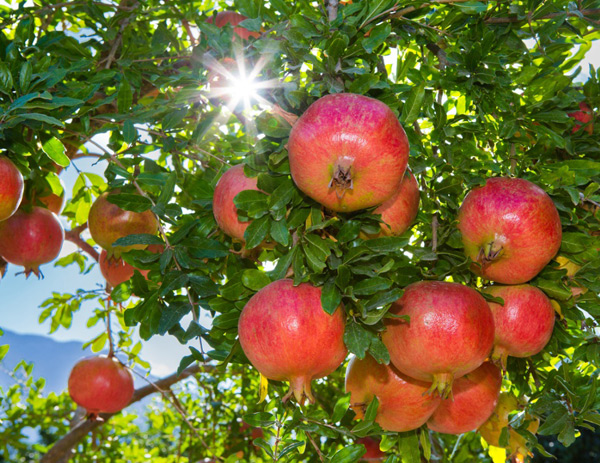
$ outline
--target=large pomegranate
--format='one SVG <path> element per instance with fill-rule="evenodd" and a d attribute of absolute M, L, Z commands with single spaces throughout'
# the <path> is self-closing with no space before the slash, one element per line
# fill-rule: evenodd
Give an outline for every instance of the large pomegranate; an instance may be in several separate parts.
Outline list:
<path fill-rule="evenodd" d="M 495 325 L 495 343 L 492 359 L 501 361 L 502 365 L 506 365 L 507 356 L 526 357 L 537 354 L 543 349 L 550 339 L 552 334 L 555 320 L 555 311 L 548 297 L 539 289 L 529 285 L 519 285 L 517 286 L 494 286 L 486 288 L 485 291 L 495 297 L 501 297 L 504 301 L 504 305 L 488 302 L 494 317 Z"/>
<path fill-rule="evenodd" d="M 250 31 L 242 26 L 236 27 L 237 25 L 248 18 L 240 13 L 229 11 L 224 11 L 217 13 L 214 17 L 214 22 L 217 27 L 222 28 L 227 24 L 231 24 L 234 28 L 233 30 L 236 35 L 242 39 L 246 40 L 251 37 L 256 38 L 260 37 L 260 33 L 252 31 Z M 209 23 L 213 23 L 213 17 L 211 17 L 206 21 Z"/>
<path fill-rule="evenodd" d="M 426 281 L 412 284 L 407 287 L 401 299 L 393 304 L 390 313 L 397 315 L 409 315 L 410 322 L 393 318 L 385 318 L 386 328 L 382 338 L 389 351 L 393 365 L 403 373 L 415 379 L 432 382 L 431 393 L 436 391 L 443 397 L 450 395 L 453 379 L 458 378 L 472 371 L 481 365 L 492 349 L 494 337 L 493 316 L 484 298 L 476 291 L 466 286 L 455 283 L 432 281 Z"/>
<path fill-rule="evenodd" d="M 415 429 L 423 425 L 433 413 L 440 403 L 441 399 L 426 393 L 432 384 L 416 380 L 402 374 L 391 364 L 387 365 L 378 364 L 368 353 L 364 359 L 352 358 L 347 367 L 345 384 L 346 392 L 351 392 L 351 406 L 359 418 L 362 418 L 367 407 L 374 397 L 378 398 L 379 404 L 376 421 L 383 429 L 396 432 L 403 432 Z"/>
<path fill-rule="evenodd" d="M 63 228 L 55 214 L 44 208 L 34 206 L 31 212 L 19 210 L 7 220 L 0 222 L 0 254 L 7 262 L 24 267 L 24 272 L 27 277 L 32 273 L 39 277 L 41 273 L 38 266 L 52 261 L 59 255 L 65 236 Z"/>
<path fill-rule="evenodd" d="M 349 212 L 381 204 L 390 198 L 400 187 L 408 163 L 409 146 L 406 134 L 395 115 L 388 106 L 377 100 L 357 94 L 342 93 L 325 96 L 313 103 L 296 122 L 291 130 L 288 147 L 291 174 L 298 188 L 306 194 L 331 210 Z"/>
<path fill-rule="evenodd" d="M 474 261 L 473 270 L 484 278 L 506 284 L 521 284 L 534 278 L 555 255 L 560 247 L 562 237 L 561 224 L 557 209 L 548 195 L 538 186 L 524 179 L 499 177 L 489 179 L 483 187 L 477 187 L 467 194 L 459 211 L 458 220 L 466 255 Z"/>
<path fill-rule="evenodd" d="M 244 233 L 250 222 L 243 222 L 238 219 L 237 209 L 234 203 L 235 196 L 242 191 L 247 190 L 258 190 L 257 185 L 257 178 L 250 178 L 244 175 L 244 165 L 237 165 L 228 169 L 219 180 L 216 186 L 213 199 L 213 211 L 215 219 L 219 227 L 228 235 L 239 240 L 244 240 Z"/>
<path fill-rule="evenodd" d="M 374 214 L 381 214 L 381 219 L 385 222 L 381 224 L 381 231 L 380 235 L 387 236 L 400 235 L 408 229 L 416 217 L 418 212 L 420 200 L 419 187 L 417 181 L 411 171 L 407 170 L 398 190 L 386 201 L 374 211 Z"/>
<path fill-rule="evenodd" d="M 347 352 L 343 339 L 345 320 L 342 307 L 338 307 L 332 316 L 323 311 L 321 303 L 321 289 L 305 282 L 295 287 L 292 280 L 282 279 L 271 283 L 260 290 L 248 301 L 241 314 L 238 326 L 241 347 L 250 361 L 259 372 L 269 379 L 290 382 L 291 389 L 284 399 L 285 401 L 293 394 L 301 404 L 307 397 L 312 403 L 311 380 L 331 374 L 345 359 Z"/>
<path fill-rule="evenodd" d="M 4 156 L 0 156 L 0 221 L 5 220 L 13 215 L 17 210 L 22 200 L 24 188 L 24 181 L 20 172 L 12 162 Z"/>
<path fill-rule="evenodd" d="M 68 381 L 68 391 L 74 402 L 86 409 L 89 414 L 110 413 L 115 413 L 120 411 L 128 405 L 132 398 L 134 391 L 134 384 L 131 372 L 113 357 L 98 356 L 83 359 L 76 363 L 71 372 Z"/>
<path fill-rule="evenodd" d="M 485 422 L 492 414 L 497 404 L 502 382 L 502 376 L 500 370 L 490 362 L 485 362 L 478 368 L 455 380 L 452 389 L 452 398 L 443 401 L 435 411 L 427 423 L 428 427 L 433 431 L 450 434 L 460 434 L 475 430 Z"/>
<path fill-rule="evenodd" d="M 90 210 L 88 218 L 88 225 L 90 233 L 95 242 L 107 251 L 109 257 L 115 256 L 119 257 L 121 253 L 131 249 L 144 249 L 146 245 L 119 246 L 114 248 L 113 243 L 120 238 L 133 234 L 155 234 L 158 229 L 158 223 L 156 218 L 153 213 L 149 210 L 140 213 L 124 210 L 116 205 L 109 202 L 107 198 L 110 193 L 105 192 L 96 199 Z"/>

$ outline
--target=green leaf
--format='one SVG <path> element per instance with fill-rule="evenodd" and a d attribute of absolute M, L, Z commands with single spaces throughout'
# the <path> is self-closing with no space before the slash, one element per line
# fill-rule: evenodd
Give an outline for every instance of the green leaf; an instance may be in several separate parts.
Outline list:
<path fill-rule="evenodd" d="M 123 126 L 123 136 L 125 143 L 130 144 L 132 144 L 136 139 L 138 134 L 136 129 L 132 121 L 128 119 L 124 121 Z"/>
<path fill-rule="evenodd" d="M 322 289 L 321 296 L 321 303 L 324 310 L 329 314 L 333 314 L 341 302 L 342 296 L 335 283 L 335 278 L 332 277 L 327 280 Z"/>
<path fill-rule="evenodd" d="M 365 241 L 365 246 L 370 250 L 377 253 L 383 253 L 387 254 L 393 252 L 402 251 L 404 247 L 408 244 L 408 239 L 400 237 L 384 237 L 380 238 L 377 238 Z"/>
<path fill-rule="evenodd" d="M 290 234 L 288 228 L 285 218 L 282 219 L 276 222 L 275 220 L 271 222 L 270 236 L 278 243 L 284 246 L 288 246 L 290 238 Z"/>
<path fill-rule="evenodd" d="M 421 463 L 421 458 L 419 444 L 419 439 L 415 431 L 411 431 L 409 432 L 399 433 L 398 438 L 399 452 L 401 459 L 402 463 Z"/>
<path fill-rule="evenodd" d="M 370 30 L 369 37 L 363 38 L 361 43 L 363 47 L 367 53 L 372 53 L 374 49 L 383 43 L 391 33 L 391 24 L 387 21 Z"/>
<path fill-rule="evenodd" d="M 0 347 L 0 361 L 4 359 L 10 348 L 10 346 L 8 345 L 3 345 L 1 346 Z"/>
<path fill-rule="evenodd" d="M 360 359 L 364 358 L 367 350 L 371 344 L 373 335 L 359 324 L 350 319 L 346 326 L 344 336 L 344 341 L 349 351 L 354 354 Z"/>
<path fill-rule="evenodd" d="M 266 412 L 256 412 L 258 413 L 247 414 L 243 416 L 243 421 L 249 425 L 253 427 L 269 427 L 275 424 L 275 418 L 273 414 Z"/>
<path fill-rule="evenodd" d="M 413 87 L 403 107 L 401 119 L 405 127 L 413 124 L 417 120 L 422 108 L 425 95 L 425 84 L 423 82 L 417 86 Z"/>
<path fill-rule="evenodd" d="M 158 334 L 162 336 L 166 334 L 166 332 L 178 323 L 186 315 L 191 312 L 191 305 L 188 303 L 179 303 L 177 304 L 172 304 L 168 307 L 163 307 L 160 316 L 158 327 Z"/>
<path fill-rule="evenodd" d="M 45 154 L 58 165 L 64 167 L 69 166 L 70 160 L 65 154 L 65 148 L 61 141 L 54 137 L 49 139 L 42 145 L 42 149 Z"/>
<path fill-rule="evenodd" d="M 350 401 L 350 393 L 340 397 L 337 401 L 334 407 L 332 416 L 331 421 L 332 423 L 336 423 L 340 421 L 344 416 L 349 409 Z"/>
<path fill-rule="evenodd" d="M 453 5 L 462 10 L 463 13 L 468 14 L 479 14 L 485 12 L 487 9 L 487 5 L 484 3 L 476 1 L 471 1 L 467 2 L 461 3 L 456 3 Z"/>
<path fill-rule="evenodd" d="M 419 439 L 421 446 L 423 450 L 423 455 L 427 461 L 430 461 L 431 457 L 431 443 L 430 436 L 428 430 L 425 428 L 419 432 Z"/>
<path fill-rule="evenodd" d="M 107 200 L 111 203 L 116 205 L 120 208 L 124 210 L 136 212 L 140 213 L 150 209 L 152 207 L 152 203 L 149 198 L 142 196 L 138 194 L 126 193 L 115 193 L 107 196 Z"/>
<path fill-rule="evenodd" d="M 353 290 L 354 294 L 359 295 L 371 295 L 376 293 L 387 289 L 391 286 L 392 282 L 386 278 L 378 277 L 373 277 L 368 279 L 361 281 L 353 285 Z"/>
<path fill-rule="evenodd" d="M 267 274 L 259 270 L 253 269 L 248 269 L 243 271 L 242 278 L 242 284 L 250 290 L 257 291 L 271 283 L 271 281 Z"/>
<path fill-rule="evenodd" d="M 125 237 L 120 238 L 112 245 L 117 246 L 144 245 L 148 245 L 155 244 L 164 245 L 162 239 L 154 235 L 148 234 L 133 234 Z"/>
<path fill-rule="evenodd" d="M 32 64 L 28 61 L 21 66 L 19 77 L 19 86 L 22 93 L 26 93 L 29 88 L 32 76 Z"/>
<path fill-rule="evenodd" d="M 265 239 L 270 228 L 270 216 L 265 216 L 258 219 L 253 220 L 246 229 L 244 234 L 244 238 L 246 242 L 246 249 L 252 249 L 258 246 Z"/>
<path fill-rule="evenodd" d="M 234 204 L 239 210 L 246 211 L 249 217 L 258 218 L 263 216 L 268 213 L 269 209 L 268 204 L 269 196 L 260 191 L 250 190 L 244 190 L 237 194 L 234 199 Z"/>
<path fill-rule="evenodd" d="M 345 447 L 337 452 L 330 460 L 331 463 L 353 463 L 358 462 L 361 458 L 366 452 L 365 447 L 361 444 L 354 444 Z"/>
<path fill-rule="evenodd" d="M 371 343 L 369 349 L 370 354 L 378 363 L 386 365 L 390 363 L 390 356 L 387 348 L 378 336 L 373 335 L 371 339 Z"/>
<path fill-rule="evenodd" d="M 173 196 L 177 180 L 177 176 L 176 172 L 173 172 L 168 175 L 164 186 L 161 190 L 161 193 L 159 197 L 157 202 L 157 206 L 165 207 L 169 202 Z"/>
<path fill-rule="evenodd" d="M 13 85 L 13 79 L 10 70 L 6 64 L 0 61 L 0 91 L 6 94 L 10 95 Z"/>
<path fill-rule="evenodd" d="M 117 108 L 120 113 L 127 113 L 132 105 L 133 97 L 131 86 L 126 78 L 123 77 L 119 85 L 117 97 Z"/>

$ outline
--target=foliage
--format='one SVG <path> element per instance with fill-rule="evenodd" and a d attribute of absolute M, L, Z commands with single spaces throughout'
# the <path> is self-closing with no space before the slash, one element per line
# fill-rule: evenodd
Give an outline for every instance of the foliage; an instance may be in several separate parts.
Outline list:
<path fill-rule="evenodd" d="M 390 0 L 341 2 L 336 11 L 320 2 L 238 0 L 219 3 L 217 10 L 234 9 L 249 17 L 242 25 L 263 34 L 245 43 L 233 38 L 233 29 L 205 23 L 214 11 L 214 1 L 175 2 L 122 0 L 118 3 L 86 1 L 21 3 L 2 8 L 0 43 L 0 148 L 25 174 L 29 200 L 57 187 L 57 169 L 84 155 L 110 160 L 103 177 L 81 171 L 63 215 L 72 229 L 82 228 L 94 198 L 107 189 L 121 188 L 113 202 L 131 211 L 152 210 L 160 219 L 163 231 L 160 236 L 130 235 L 118 244 L 163 244 L 165 252 L 131 251 L 124 258 L 138 268 L 151 270 L 147 281 L 137 272 L 130 281 L 112 289 L 110 304 L 99 291 L 49 297 L 40 320 L 52 319 L 52 330 L 70 327 L 72 317 L 89 317 L 91 325 L 110 319 L 118 351 L 147 368 L 131 335 L 137 331 L 143 340 L 167 334 L 190 346 L 190 355 L 181 360 L 181 370 L 195 361 L 219 363 L 219 374 L 201 376 L 196 387 L 183 388 L 178 399 L 193 430 L 165 402 L 157 402 L 141 423 L 124 414 L 81 443 L 75 461 L 89 461 L 91 452 L 111 461 L 136 461 L 151 453 L 153 461 L 194 461 L 211 455 L 235 460 L 238 447 L 253 461 L 358 461 L 363 447 L 351 445 L 358 436 L 382 433 L 370 416 L 356 425 L 343 392 L 342 370 L 315 385 L 317 404 L 306 407 L 280 401 L 288 386 L 270 382 L 267 400 L 258 405 L 260 377 L 248 364 L 236 340 L 239 312 L 255 291 L 293 271 L 294 282 L 309 281 L 323 288 L 323 308 L 330 312 L 342 301 L 348 315 L 345 340 L 350 353 L 390 361 L 379 336 L 387 310 L 406 285 L 424 279 L 457 281 L 479 289 L 484 284 L 470 272 L 454 220 L 465 193 L 491 176 L 510 175 L 529 179 L 549 192 L 560 213 L 564 235 L 560 256 L 581 267 L 573 277 L 554 260 L 531 282 L 555 301 L 560 320 L 545 351 L 529 360 L 510 359 L 504 388 L 531 399 L 528 411 L 543 418 L 540 435 L 556 435 L 565 446 L 574 442 L 580 429 L 600 424 L 596 383 L 598 367 L 599 267 L 600 142 L 597 136 L 578 129 L 568 115 L 582 100 L 597 110 L 600 105 L 600 72 L 591 66 L 586 84 L 577 83 L 582 59 L 597 39 L 600 1 L 542 1 L 488 2 L 458 0 L 438 5 Z M 421 186 L 421 207 L 414 227 L 402 237 L 363 239 L 379 229 L 378 217 L 370 210 L 334 215 L 298 191 L 290 176 L 286 147 L 290 126 L 283 113 L 299 115 L 320 96 L 344 91 L 365 94 L 385 102 L 399 116 L 411 144 L 409 163 Z M 19 412 L 14 428 L 2 428 L 4 459 L 30 462 L 68 430 L 67 414 L 73 407 L 64 396 L 39 398 L 36 384 L 4 391 L 1 404 L 7 420 Z M 433 461 L 490 461 L 477 435 L 441 436 L 423 430 L 406 434 L 383 433 L 382 447 L 391 453 L 387 461 L 417 462 L 421 454 Z M 216 182 L 229 165 L 242 162 L 263 192 L 242 192 L 235 200 L 241 216 L 253 220 L 246 233 L 246 249 L 218 231 L 212 212 L 212 196 Z M 248 108 L 210 92 L 208 67 L 224 57 L 235 57 L 266 83 Z M 250 426 L 264 427 L 266 435 L 249 448 L 239 420 L 242 415 Z M 56 263 L 62 266 L 76 264 L 84 273 L 94 261 L 78 252 Z M 46 429 L 43 441 L 34 445 L 21 438 L 27 426 Z M 102 351 L 110 336 L 100 324 L 92 349 Z M 78 313 L 82 299 L 97 299 L 95 313 Z M 200 314 L 210 314 L 211 325 L 201 326 Z M 185 326 L 181 321 L 191 313 L 194 320 Z M 54 428 L 43 427 L 52 416 Z M 578 298 L 571 292 L 584 287 Z"/>

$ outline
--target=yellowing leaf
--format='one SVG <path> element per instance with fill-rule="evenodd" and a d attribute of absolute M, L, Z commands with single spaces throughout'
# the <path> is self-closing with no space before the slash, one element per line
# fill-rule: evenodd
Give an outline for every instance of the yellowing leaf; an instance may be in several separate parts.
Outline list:
<path fill-rule="evenodd" d="M 259 399 L 259 404 L 263 402 L 266 398 L 268 391 L 268 379 L 260 373 Z"/>
<path fill-rule="evenodd" d="M 551 304 L 552 306 L 559 316 L 561 320 L 565 318 L 564 317 L 562 313 L 562 309 L 560 305 L 556 300 L 552 299 L 550 299 Z"/>
<path fill-rule="evenodd" d="M 488 449 L 489 456 L 493 459 L 493 463 L 505 463 L 507 458 L 506 452 L 507 451 L 503 448 L 492 446 L 491 445 Z"/>

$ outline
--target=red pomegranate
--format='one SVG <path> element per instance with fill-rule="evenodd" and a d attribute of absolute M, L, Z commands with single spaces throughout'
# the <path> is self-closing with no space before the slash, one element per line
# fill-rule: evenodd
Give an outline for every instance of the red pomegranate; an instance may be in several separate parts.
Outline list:
<path fill-rule="evenodd" d="M 100 413 L 117 413 L 127 406 L 133 397 L 134 389 L 133 377 L 130 371 L 113 357 L 98 356 L 83 359 L 76 363 L 71 372 L 68 381 L 68 390 L 72 400 L 85 409 L 90 414 L 96 415 Z"/>
<path fill-rule="evenodd" d="M 133 276 L 136 269 L 146 278 L 148 277 L 149 270 L 138 269 L 126 262 L 121 258 L 109 258 L 106 250 L 102 250 L 100 255 L 99 266 L 103 276 L 110 286 L 114 287 L 128 280 Z M 154 253 L 162 253 L 165 248 L 161 245 L 152 244 L 148 246 L 147 250 Z"/>
<path fill-rule="evenodd" d="M 0 254 L 7 262 L 24 267 L 24 272 L 27 277 L 32 273 L 39 277 L 41 273 L 38 266 L 52 261 L 59 255 L 65 236 L 63 228 L 55 214 L 46 209 L 39 207 L 34 207 L 30 213 L 20 210 L 8 219 L 0 223 Z"/>
<path fill-rule="evenodd" d="M 393 318 L 385 318 L 386 330 L 381 338 L 388 349 L 394 366 L 404 374 L 416 379 L 433 383 L 430 389 L 432 393 L 436 391 L 444 398 L 450 394 L 453 379 L 458 378 L 472 371 L 481 365 L 492 349 L 494 337 L 494 326 L 492 314 L 484 298 L 476 291 L 466 286 L 455 283 L 432 281 L 426 281 L 412 284 L 407 287 L 401 299 L 393 304 L 390 313 L 397 315 L 407 315 L 411 318 L 409 322 Z"/>
<path fill-rule="evenodd" d="M 504 284 L 521 284 L 534 278 L 555 255 L 560 247 L 562 237 L 561 224 L 557 209 L 548 195 L 538 186 L 523 178 L 490 178 L 483 187 L 477 187 L 467 194 L 459 210 L 458 219 L 458 226 L 461 232 L 466 255 L 474 261 L 473 270 L 484 278 Z"/>
<path fill-rule="evenodd" d="M 231 24 L 234 28 L 233 30 L 236 35 L 245 41 L 251 37 L 256 38 L 260 37 L 260 33 L 252 31 L 250 31 L 243 27 L 235 27 L 240 23 L 248 18 L 245 16 L 236 12 L 228 11 L 224 11 L 217 13 L 214 17 L 214 22 L 217 27 L 222 28 L 227 24 Z M 213 24 L 213 17 L 210 17 L 207 22 Z"/>
<path fill-rule="evenodd" d="M 290 391 L 283 399 L 287 400 L 292 394 L 302 404 L 307 397 L 312 403 L 311 380 L 331 374 L 345 359 L 347 352 L 343 339 L 345 320 L 343 309 L 339 306 L 332 316 L 323 311 L 321 303 L 321 289 L 305 282 L 295 287 L 292 280 L 282 279 L 271 283 L 260 290 L 248 301 L 241 314 L 238 325 L 239 337 L 242 349 L 250 361 L 259 372 L 269 379 L 290 382 Z"/>
<path fill-rule="evenodd" d="M 381 224 L 381 236 L 389 236 L 400 235 L 408 229 L 416 217 L 418 212 L 420 200 L 419 186 L 415 177 L 409 170 L 407 170 L 398 190 L 386 201 L 374 211 L 374 214 L 381 214 L 381 219 L 385 222 Z"/>
<path fill-rule="evenodd" d="M 20 172 L 14 164 L 9 159 L 4 156 L 0 156 L 0 221 L 6 220 L 16 212 L 22 200 L 24 188 L 24 181 Z"/>
<path fill-rule="evenodd" d="M 501 297 L 504 301 L 504 305 L 488 302 L 494 317 L 495 327 L 495 343 L 492 359 L 500 361 L 505 368 L 507 356 L 520 357 L 527 357 L 537 354 L 543 349 L 550 339 L 552 334 L 555 320 L 555 311 L 548 297 L 538 288 L 528 285 L 519 285 L 517 286 L 494 286 L 486 288 L 485 291 L 495 297 Z"/>
<path fill-rule="evenodd" d="M 378 364 L 368 353 L 364 359 L 352 358 L 347 367 L 345 383 L 346 391 L 351 393 L 350 403 L 358 418 L 362 418 L 367 407 L 374 397 L 378 397 L 379 405 L 376 421 L 385 431 L 403 432 L 415 429 L 423 425 L 430 417 L 441 402 L 440 398 L 426 393 L 432 384 L 416 380 L 402 374 L 391 364 L 387 365 Z"/>
<path fill-rule="evenodd" d="M 381 204 L 390 198 L 400 187 L 408 163 L 409 145 L 406 135 L 396 116 L 387 105 L 377 100 L 357 94 L 342 93 L 325 96 L 313 103 L 296 122 L 291 130 L 288 147 L 291 174 L 298 188 L 306 194 L 331 210 L 349 212 Z"/>
<path fill-rule="evenodd" d="M 356 440 L 356 444 L 362 444 L 366 450 L 365 454 L 361 457 L 360 462 L 383 462 L 387 455 L 380 450 L 380 441 L 368 436 Z"/>
<path fill-rule="evenodd" d="M 121 253 L 131 249 L 144 249 L 146 245 L 138 245 L 113 247 L 113 243 L 120 238 L 133 234 L 156 234 L 158 227 L 158 223 L 156 218 L 153 213 L 149 210 L 140 213 L 124 210 L 107 200 L 109 193 L 105 192 L 96 199 L 90 210 L 88 218 L 88 225 L 90 233 L 95 242 L 107 251 L 109 257 L 115 256 L 119 258 Z M 110 193 L 118 193 L 116 191 Z"/>
<path fill-rule="evenodd" d="M 434 431 L 449 434 L 459 434 L 476 430 L 491 416 L 497 404 L 502 382 L 502 376 L 500 370 L 490 362 L 485 362 L 478 368 L 462 377 L 455 380 L 452 390 L 452 398 L 443 401 L 435 411 L 427 423 L 428 427 Z"/>
<path fill-rule="evenodd" d="M 234 203 L 235 196 L 242 191 L 247 190 L 254 190 L 259 191 L 257 187 L 257 179 L 246 177 L 243 165 L 237 165 L 228 169 L 219 180 L 216 186 L 213 199 L 213 211 L 216 222 L 223 232 L 233 238 L 244 241 L 244 233 L 250 222 L 243 222 L 238 219 L 237 209 Z"/>
<path fill-rule="evenodd" d="M 588 134 L 593 135 L 593 123 L 589 123 L 593 121 L 593 111 L 586 102 L 581 102 L 579 105 L 580 110 L 574 112 L 568 113 L 568 116 L 575 119 L 577 121 L 583 124 L 575 124 L 572 130 L 572 133 L 576 133 L 581 129 L 582 125 L 585 125 L 584 129 Z"/>

